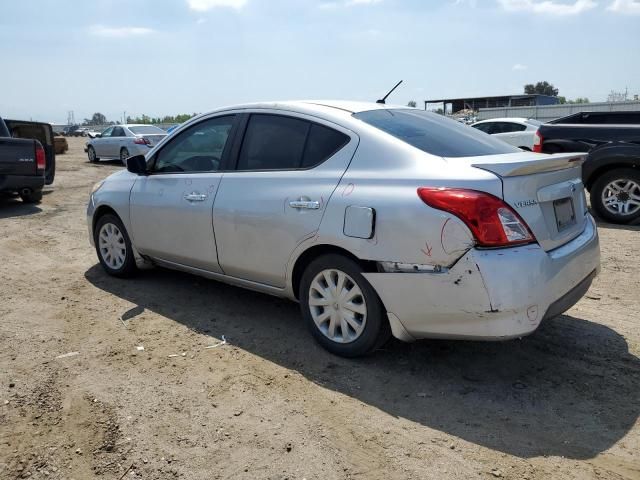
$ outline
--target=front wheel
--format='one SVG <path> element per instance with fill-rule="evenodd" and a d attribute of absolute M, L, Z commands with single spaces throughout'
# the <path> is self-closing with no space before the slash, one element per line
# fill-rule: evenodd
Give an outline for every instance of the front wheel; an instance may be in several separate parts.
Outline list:
<path fill-rule="evenodd" d="M 621 168 L 606 172 L 595 181 L 590 191 L 591 204 L 601 218 L 613 223 L 626 224 L 640 217 L 640 171 L 629 168 Z"/>
<path fill-rule="evenodd" d="M 89 146 L 87 150 L 88 159 L 90 163 L 95 163 L 100 160 L 99 159 L 96 155 L 96 154 L 95 150 L 93 146 Z"/>
<path fill-rule="evenodd" d="M 125 228 L 121 221 L 117 216 L 110 214 L 106 214 L 98 219 L 94 231 L 94 238 L 97 254 L 100 262 L 102 266 L 109 275 L 120 277 L 129 277 L 136 273 L 136 264 L 130 240 Z"/>
<path fill-rule="evenodd" d="M 335 354 L 346 357 L 354 357 L 366 355 L 385 343 L 390 338 L 390 329 L 383 306 L 376 292 L 362 274 L 363 270 L 358 263 L 346 257 L 335 254 L 329 254 L 316 259 L 309 264 L 301 279 L 299 296 L 302 315 L 314 338 L 326 349 Z"/>

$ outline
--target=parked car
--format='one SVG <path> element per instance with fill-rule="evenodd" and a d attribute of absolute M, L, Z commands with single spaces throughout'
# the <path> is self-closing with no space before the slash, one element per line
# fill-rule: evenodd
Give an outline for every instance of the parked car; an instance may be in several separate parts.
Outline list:
<path fill-rule="evenodd" d="M 3 119 L 9 131 L 10 136 L 14 138 L 31 139 L 37 140 L 43 147 L 45 154 L 45 184 L 49 185 L 53 183 L 55 176 L 55 155 L 54 136 L 52 126 L 48 123 L 19 120 Z"/>
<path fill-rule="evenodd" d="M 86 134 L 89 138 L 95 138 L 99 136 L 100 134 L 100 132 L 92 129 L 87 129 Z"/>
<path fill-rule="evenodd" d="M 584 185 L 590 194 L 590 203 L 601 218 L 614 223 L 624 224 L 640 219 L 640 125 L 626 124 L 618 125 L 606 124 L 543 124 L 536 134 L 536 143 L 533 151 L 548 153 L 571 152 L 589 152 L 583 167 L 582 180 Z"/>
<path fill-rule="evenodd" d="M 533 119 L 519 118 L 494 118 L 496 119 L 485 120 L 477 122 L 470 126 L 489 134 L 494 135 L 501 140 L 512 145 L 522 149 L 531 151 L 533 149 L 535 133 L 542 122 Z"/>
<path fill-rule="evenodd" d="M 64 128 L 63 133 L 64 136 L 81 137 L 86 136 L 87 129 L 85 127 L 81 127 L 78 125 L 73 125 Z"/>
<path fill-rule="evenodd" d="M 405 341 L 429 337 L 495 340 L 519 337 L 533 332 L 543 320 L 560 315 L 582 297 L 599 269 L 599 242 L 595 224 L 588 212 L 580 178 L 582 154 L 541 155 L 523 151 L 441 115 L 404 107 L 352 102 L 287 102 L 243 105 L 219 110 L 191 119 L 144 155 L 128 158 L 127 167 L 95 185 L 89 199 L 87 217 L 90 240 L 106 273 L 123 278 L 154 264 L 180 270 L 298 301 L 305 321 L 318 342 L 336 355 L 353 356 L 369 353 L 393 335 Z"/>
<path fill-rule="evenodd" d="M 612 124 L 616 125 L 631 124 L 640 124 L 640 111 L 626 111 L 598 112 L 587 111 L 577 113 L 547 122 L 553 124 Z"/>
<path fill-rule="evenodd" d="M 87 143 L 85 148 L 90 162 L 96 162 L 102 159 L 119 159 L 126 165 L 126 159 L 130 156 L 143 155 L 168 135 L 165 131 L 153 125 L 131 125 L 116 125 L 108 128 Z"/>
<path fill-rule="evenodd" d="M 25 203 L 38 203 L 42 198 L 42 189 L 45 183 L 45 175 L 46 159 L 44 147 L 39 141 L 34 139 L 12 138 L 9 130 L 4 121 L 0 117 L 0 193 L 18 194 Z"/>

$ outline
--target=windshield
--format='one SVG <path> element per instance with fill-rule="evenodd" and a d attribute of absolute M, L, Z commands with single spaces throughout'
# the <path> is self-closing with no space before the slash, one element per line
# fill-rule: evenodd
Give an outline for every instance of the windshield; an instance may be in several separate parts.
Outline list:
<path fill-rule="evenodd" d="M 127 128 L 136 135 L 159 134 L 166 134 L 166 132 L 158 127 L 151 125 L 145 125 L 141 126 L 132 126 Z"/>
<path fill-rule="evenodd" d="M 485 133 L 456 121 L 434 113 L 412 109 L 381 109 L 357 113 L 353 116 L 427 153 L 444 157 L 463 157 L 502 154 L 521 152 L 521 150 Z"/>

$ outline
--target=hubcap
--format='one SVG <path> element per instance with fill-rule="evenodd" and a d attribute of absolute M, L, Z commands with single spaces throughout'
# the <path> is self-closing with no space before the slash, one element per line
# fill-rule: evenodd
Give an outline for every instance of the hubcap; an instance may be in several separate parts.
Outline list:
<path fill-rule="evenodd" d="M 311 283 L 309 291 L 309 306 L 312 317 L 318 329 L 328 338 L 337 343 L 349 343 L 355 341 L 362 333 L 366 324 L 367 309 L 364 296 L 360 288 L 350 276 L 339 270 L 333 269 L 327 269 L 318 273 Z"/>
<path fill-rule="evenodd" d="M 93 149 L 94 148 L 89 148 L 88 152 L 89 156 L 89 159 L 93 161 L 95 158 L 95 153 Z"/>
<path fill-rule="evenodd" d="M 117 270 L 121 268 L 124 264 L 126 259 L 126 246 L 123 234 L 122 233 L 117 226 L 111 223 L 106 223 L 101 228 L 99 232 L 98 239 L 100 255 L 106 264 L 111 268 Z"/>
<path fill-rule="evenodd" d="M 129 155 L 128 156 L 128 151 L 123 149 L 121 152 L 121 160 L 124 164 Z"/>
<path fill-rule="evenodd" d="M 616 215 L 630 215 L 640 211 L 640 185 L 633 180 L 627 179 L 619 179 L 611 182 L 605 187 L 602 193 L 602 201 L 607 211 Z"/>

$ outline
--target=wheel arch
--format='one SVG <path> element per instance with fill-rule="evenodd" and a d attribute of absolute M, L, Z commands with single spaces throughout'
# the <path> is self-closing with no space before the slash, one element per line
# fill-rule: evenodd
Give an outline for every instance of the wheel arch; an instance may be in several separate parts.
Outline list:
<path fill-rule="evenodd" d="M 605 161 L 600 165 L 588 174 L 587 178 L 584 179 L 584 183 L 585 187 L 589 192 L 598 178 L 610 171 L 618 169 L 634 169 L 640 171 L 640 158 L 638 159 L 632 159 L 621 161 L 619 160 Z"/>
<path fill-rule="evenodd" d="M 112 214 L 117 217 L 121 221 L 123 221 L 119 214 L 111 206 L 107 205 L 99 205 L 95 211 L 92 218 L 92 234 L 95 233 L 95 227 L 98 220 L 102 217 L 107 214 Z"/>
<path fill-rule="evenodd" d="M 322 255 L 331 254 L 336 254 L 344 256 L 354 261 L 360 265 L 365 272 L 377 272 L 377 262 L 368 260 L 363 260 L 359 258 L 351 252 L 341 247 L 328 244 L 313 245 L 300 254 L 295 261 L 292 271 L 291 278 L 291 289 L 296 299 L 299 299 L 299 287 L 302 276 L 307 266 L 314 260 Z"/>

